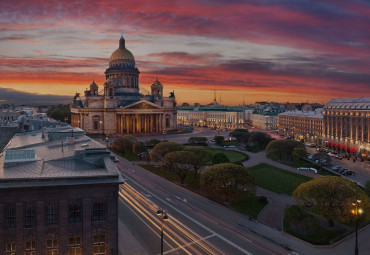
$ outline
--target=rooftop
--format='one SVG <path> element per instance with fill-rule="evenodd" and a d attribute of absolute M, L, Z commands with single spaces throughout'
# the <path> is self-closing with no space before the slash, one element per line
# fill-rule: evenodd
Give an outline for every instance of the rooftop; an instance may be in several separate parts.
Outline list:
<path fill-rule="evenodd" d="M 287 111 L 283 113 L 280 113 L 279 116 L 289 116 L 306 117 L 323 118 L 322 108 L 319 108 L 314 111 L 301 111 L 297 110 L 293 111 Z"/>
<path fill-rule="evenodd" d="M 0 188 L 38 186 L 52 186 L 82 184 L 113 183 L 123 183 L 117 168 L 111 159 L 110 152 L 105 146 L 86 136 L 82 130 L 78 128 L 64 127 L 59 128 L 47 128 L 38 132 L 18 134 L 13 137 L 3 153 L 0 154 Z"/>
<path fill-rule="evenodd" d="M 361 110 L 365 110 L 369 111 L 370 109 L 370 97 L 360 97 L 358 98 L 347 98 L 331 99 L 324 107 L 324 109 L 342 109 Z"/>

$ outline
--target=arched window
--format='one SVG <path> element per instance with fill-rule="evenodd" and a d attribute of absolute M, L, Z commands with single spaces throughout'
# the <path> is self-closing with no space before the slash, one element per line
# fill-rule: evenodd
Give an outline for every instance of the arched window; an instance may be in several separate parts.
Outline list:
<path fill-rule="evenodd" d="M 170 128 L 170 119 L 168 116 L 166 119 L 166 128 Z"/>

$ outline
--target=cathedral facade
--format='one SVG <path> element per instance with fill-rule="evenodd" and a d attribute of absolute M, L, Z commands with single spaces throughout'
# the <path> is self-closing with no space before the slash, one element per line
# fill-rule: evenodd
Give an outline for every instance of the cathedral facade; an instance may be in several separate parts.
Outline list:
<path fill-rule="evenodd" d="M 168 97 L 163 97 L 163 86 L 157 79 L 151 86 L 151 95 L 142 95 L 139 90 L 139 71 L 135 64 L 135 60 L 133 55 L 125 46 L 125 41 L 122 36 L 119 41 L 119 48 L 113 52 L 110 58 L 109 66 L 105 72 L 106 80 L 104 84 L 103 89 L 99 91 L 99 87 L 94 81 L 90 86 L 90 88 L 85 91 L 83 97 L 77 92 L 71 105 L 71 125 L 74 127 L 79 127 L 89 134 L 102 134 L 109 135 L 132 134 L 136 135 L 147 134 L 158 134 L 164 131 L 176 129 L 176 124 L 177 112 L 175 95 L 172 91 Z"/>

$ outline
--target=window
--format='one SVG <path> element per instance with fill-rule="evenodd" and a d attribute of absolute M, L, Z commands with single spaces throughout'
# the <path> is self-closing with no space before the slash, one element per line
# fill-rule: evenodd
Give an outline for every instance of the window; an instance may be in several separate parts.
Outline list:
<path fill-rule="evenodd" d="M 49 225 L 54 224 L 58 224 L 58 210 L 57 206 L 53 205 L 48 205 L 47 208 L 47 224 Z"/>
<path fill-rule="evenodd" d="M 6 208 L 5 211 L 5 227 L 8 228 L 15 228 L 15 208 Z"/>
<path fill-rule="evenodd" d="M 93 221 L 101 220 L 105 220 L 105 203 L 93 203 Z"/>
<path fill-rule="evenodd" d="M 28 228 L 34 227 L 36 223 L 35 208 L 33 207 L 27 207 L 25 210 L 25 227 Z"/>
<path fill-rule="evenodd" d="M 16 246 L 14 241 L 6 243 L 5 248 L 5 254 L 8 255 L 15 255 L 16 253 L 15 254 L 16 248 Z"/>
<path fill-rule="evenodd" d="M 93 238 L 93 255 L 105 255 L 105 235 L 95 235 Z"/>
<path fill-rule="evenodd" d="M 25 255 L 36 255 L 36 242 L 34 241 L 27 241 L 25 245 Z"/>
<path fill-rule="evenodd" d="M 93 120 L 93 124 L 94 130 L 97 130 L 98 128 L 98 120 Z"/>
<path fill-rule="evenodd" d="M 81 210 L 80 205 L 76 204 L 72 205 L 69 205 L 69 222 L 80 222 L 81 220 Z"/>
<path fill-rule="evenodd" d="M 81 255 L 81 238 L 79 237 L 72 237 L 74 238 L 69 238 L 69 255 Z"/>
<path fill-rule="evenodd" d="M 56 239 L 48 239 L 46 242 L 46 255 L 58 255 L 58 240 Z"/>

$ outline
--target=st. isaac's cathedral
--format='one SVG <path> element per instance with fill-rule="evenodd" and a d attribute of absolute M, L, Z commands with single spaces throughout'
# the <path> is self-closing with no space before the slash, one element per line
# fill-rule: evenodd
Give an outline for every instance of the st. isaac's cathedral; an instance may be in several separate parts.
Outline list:
<path fill-rule="evenodd" d="M 176 129 L 176 121 L 177 115 L 176 102 L 174 92 L 170 93 L 169 97 L 163 97 L 163 86 L 157 79 L 151 86 L 151 95 L 144 95 L 139 92 L 139 71 L 135 64 L 135 60 L 133 55 L 125 46 L 125 41 L 122 36 L 119 41 L 119 48 L 114 51 L 110 58 L 109 66 L 105 72 L 106 79 L 103 90 L 99 91 L 98 85 L 94 82 L 89 86 L 91 87 L 84 92 L 84 96 L 80 96 L 77 92 L 71 105 L 71 125 L 74 127 L 79 127 L 89 134 L 103 134 L 107 135 L 128 134 L 157 134 L 164 131 Z"/>

